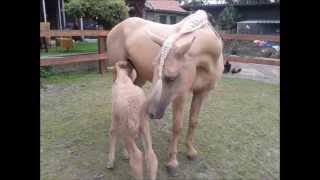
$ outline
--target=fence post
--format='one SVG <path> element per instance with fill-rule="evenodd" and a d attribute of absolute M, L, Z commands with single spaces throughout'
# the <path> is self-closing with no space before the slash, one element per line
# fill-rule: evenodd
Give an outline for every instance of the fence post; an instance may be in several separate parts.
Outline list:
<path fill-rule="evenodd" d="M 106 52 L 106 36 L 100 35 L 98 37 L 98 51 L 99 55 L 107 53 Z M 105 65 L 105 59 L 100 59 L 99 62 L 99 71 L 102 75 L 104 73 Z"/>

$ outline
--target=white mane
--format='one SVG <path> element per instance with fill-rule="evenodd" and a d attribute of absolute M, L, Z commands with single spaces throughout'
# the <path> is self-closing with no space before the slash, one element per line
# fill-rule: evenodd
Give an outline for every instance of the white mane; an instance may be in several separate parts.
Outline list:
<path fill-rule="evenodd" d="M 208 18 L 206 12 L 202 10 L 199 10 L 195 12 L 195 13 L 188 16 L 181 21 L 182 25 L 181 29 L 176 33 L 169 36 L 164 42 L 161 48 L 160 53 L 160 61 L 158 67 L 159 78 L 156 83 L 155 85 L 155 89 L 154 93 L 157 91 L 161 91 L 155 94 L 158 94 L 155 98 L 159 100 L 160 98 L 161 93 L 162 89 L 162 73 L 165 59 L 166 59 L 173 44 L 181 35 L 188 33 L 193 32 L 198 29 L 209 23 Z"/>
<path fill-rule="evenodd" d="M 188 16 L 184 19 L 183 18 L 182 24 L 183 22 L 181 29 L 176 33 L 169 36 L 164 42 L 161 48 L 160 52 L 160 56 L 159 71 L 158 70 L 160 78 L 162 77 L 162 71 L 164 63 L 165 60 L 172 46 L 174 41 L 178 39 L 181 35 L 192 32 L 202 27 L 206 24 L 208 24 L 208 18 L 206 12 L 202 10 L 199 10 L 195 12 L 195 13 Z"/>

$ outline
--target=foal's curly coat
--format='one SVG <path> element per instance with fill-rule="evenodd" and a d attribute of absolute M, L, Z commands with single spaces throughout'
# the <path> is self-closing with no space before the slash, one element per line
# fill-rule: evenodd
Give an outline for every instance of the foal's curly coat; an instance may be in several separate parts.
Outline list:
<path fill-rule="evenodd" d="M 116 137 L 119 132 L 123 136 L 126 150 L 128 152 L 130 165 L 133 171 L 133 174 L 137 180 L 143 179 L 143 157 L 142 153 L 138 148 L 135 142 L 135 138 L 142 136 L 142 137 L 149 176 L 151 180 L 155 180 L 156 178 L 158 162 L 152 147 L 152 142 L 149 125 L 149 120 L 146 111 L 146 97 L 143 90 L 139 87 L 133 84 L 133 82 L 137 75 L 135 69 L 126 61 L 120 61 L 115 64 L 113 71 L 113 78 L 114 82 L 112 88 L 112 122 L 110 130 L 110 146 L 108 168 L 113 168 L 115 156 Z"/>

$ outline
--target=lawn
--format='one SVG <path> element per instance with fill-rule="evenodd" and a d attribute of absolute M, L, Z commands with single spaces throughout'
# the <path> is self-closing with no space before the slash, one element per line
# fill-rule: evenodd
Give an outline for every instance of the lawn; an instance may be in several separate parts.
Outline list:
<path fill-rule="evenodd" d="M 43 51 L 45 50 L 40 50 L 40 57 L 50 56 L 55 55 L 69 55 L 73 54 L 90 53 L 97 52 L 97 43 L 95 42 L 77 42 L 75 43 L 74 43 L 72 48 L 68 50 L 68 51 L 60 47 L 54 47 L 48 48 L 48 52 Z"/>
<path fill-rule="evenodd" d="M 168 109 L 160 125 L 152 121 L 151 126 L 154 148 L 159 160 L 158 180 L 187 179 L 191 180 L 210 179 L 240 179 L 249 180 L 279 179 L 279 159 L 280 153 L 279 136 L 279 112 L 279 86 L 250 80 L 243 80 L 224 77 L 219 83 L 215 91 L 212 91 L 199 116 L 199 124 L 196 131 L 195 144 L 201 157 L 199 161 L 191 162 L 185 156 L 186 148 L 184 144 L 186 135 L 188 108 L 185 112 L 184 125 L 183 131 L 180 137 L 178 157 L 180 164 L 178 177 L 167 177 L 165 166 L 167 159 L 167 152 L 172 117 L 171 108 Z M 112 79 L 110 71 L 103 75 L 93 72 L 85 73 L 63 74 L 51 76 L 41 80 L 43 86 L 41 93 L 41 180 L 70 180 L 74 179 L 89 180 L 95 179 L 116 180 L 132 179 L 128 162 L 123 157 L 119 149 L 116 158 L 115 170 L 106 169 L 108 146 L 108 131 L 111 121 L 111 87 Z M 189 98 L 186 107 L 190 107 L 190 98 Z"/>

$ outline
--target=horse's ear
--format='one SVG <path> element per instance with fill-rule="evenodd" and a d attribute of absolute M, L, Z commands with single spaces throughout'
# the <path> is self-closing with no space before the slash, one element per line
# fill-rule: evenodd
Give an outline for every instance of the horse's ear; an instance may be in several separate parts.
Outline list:
<path fill-rule="evenodd" d="M 155 34 L 148 30 L 145 30 L 146 33 L 149 38 L 154 42 L 160 46 L 162 46 L 164 41 L 165 41 L 165 39 Z"/>
<path fill-rule="evenodd" d="M 186 53 L 191 47 L 191 46 L 193 43 L 196 37 L 194 36 L 190 39 L 185 40 L 182 44 L 178 46 L 178 54 L 182 55 Z"/>

